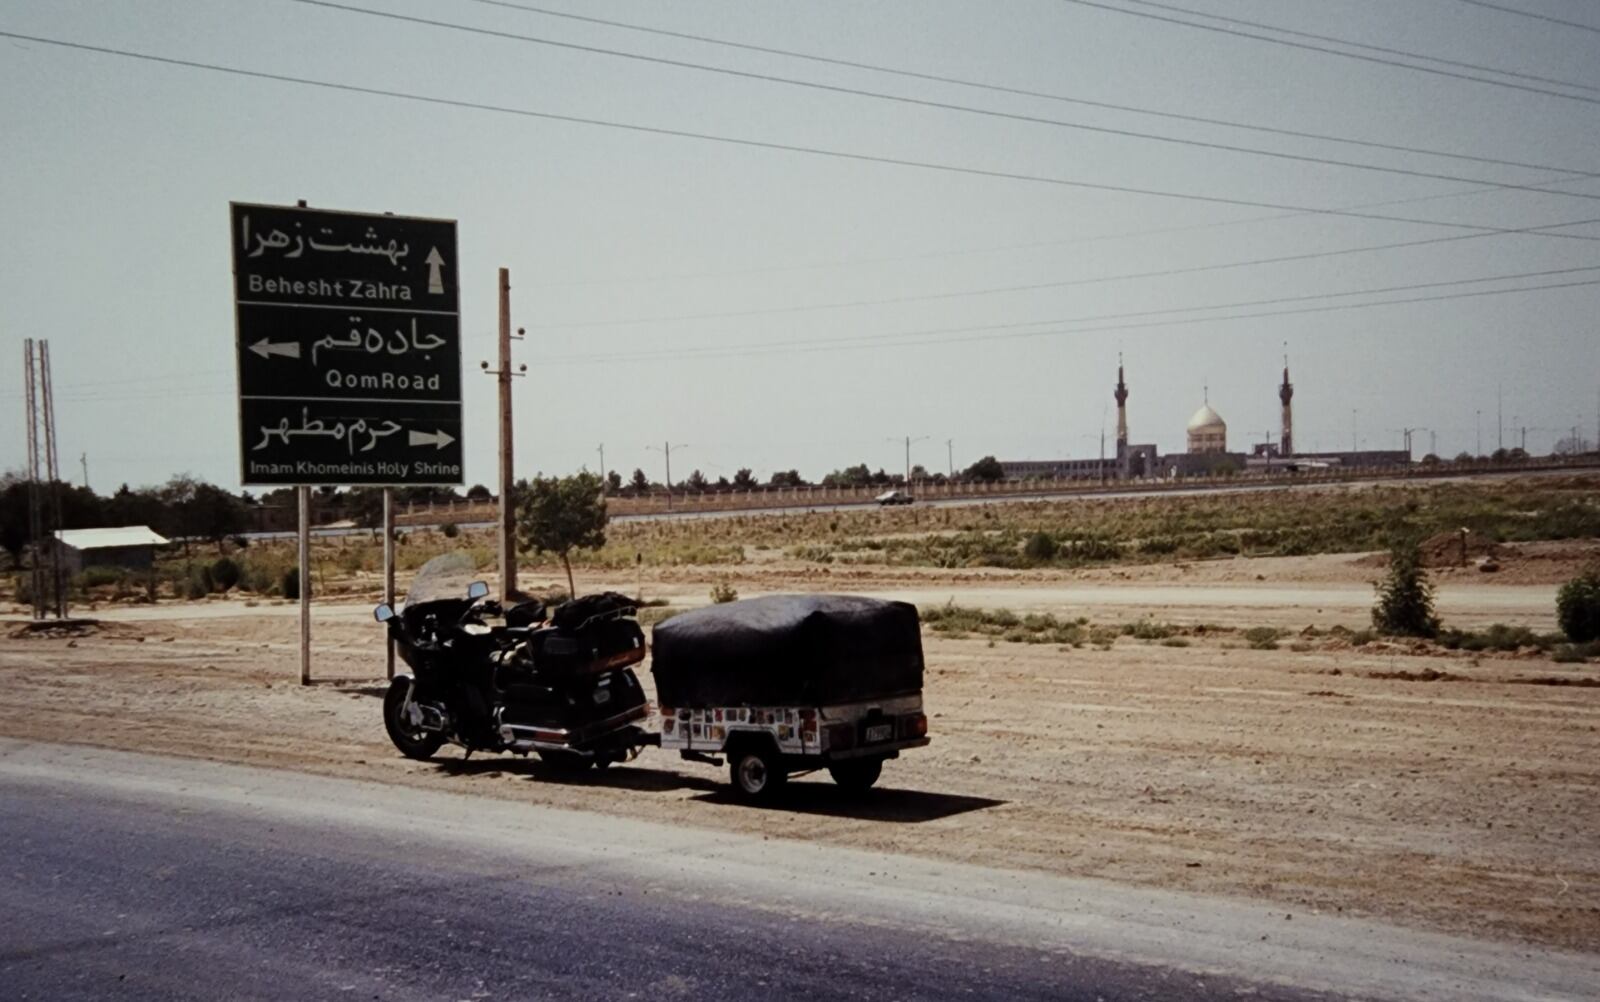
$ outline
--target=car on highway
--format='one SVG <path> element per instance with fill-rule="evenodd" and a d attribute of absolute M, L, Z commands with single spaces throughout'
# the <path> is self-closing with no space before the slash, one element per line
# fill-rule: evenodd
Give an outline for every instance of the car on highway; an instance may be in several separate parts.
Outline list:
<path fill-rule="evenodd" d="M 890 490 L 879 495 L 874 500 L 881 506 L 899 505 L 908 505 L 914 502 L 914 496 L 901 490 Z"/>

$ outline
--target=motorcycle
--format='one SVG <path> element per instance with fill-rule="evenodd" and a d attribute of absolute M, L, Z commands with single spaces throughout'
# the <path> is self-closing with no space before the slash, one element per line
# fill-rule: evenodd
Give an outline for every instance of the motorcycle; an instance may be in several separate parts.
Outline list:
<path fill-rule="evenodd" d="M 631 759 L 652 737 L 634 723 L 648 716 L 648 704 L 632 666 L 643 659 L 645 648 L 634 602 L 614 592 L 588 596 L 561 604 L 552 615 L 536 599 L 505 608 L 489 598 L 483 581 L 466 581 L 473 571 L 471 561 L 458 553 L 431 559 L 417 575 L 399 611 L 379 604 L 373 615 L 386 629 L 410 672 L 397 673 L 384 698 L 384 721 L 389 737 L 403 756 L 428 760 L 447 742 L 472 751 L 538 753 L 543 760 L 563 769 L 580 770 Z"/>

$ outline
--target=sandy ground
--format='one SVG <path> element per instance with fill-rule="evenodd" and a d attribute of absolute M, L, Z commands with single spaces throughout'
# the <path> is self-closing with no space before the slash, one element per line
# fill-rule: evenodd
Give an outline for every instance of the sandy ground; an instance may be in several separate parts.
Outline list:
<path fill-rule="evenodd" d="M 1600 951 L 1600 665 L 1560 665 L 1532 656 L 1415 656 L 1396 647 L 1255 651 L 1226 634 L 1172 647 L 1121 637 L 1110 651 L 926 637 L 932 745 L 887 766 L 882 789 L 866 802 L 844 799 L 824 777 L 800 781 L 782 807 L 752 810 L 729 802 L 722 772 L 648 749 L 638 762 L 579 779 L 552 776 L 533 761 L 445 752 L 439 764 L 408 763 L 389 746 L 380 721 L 382 639 L 366 605 L 319 605 L 315 619 L 317 685 L 297 686 L 295 605 L 216 602 L 102 610 L 104 625 L 86 636 L 0 638 L 0 683 L 7 695 L 0 735 L 29 740 L 84 743 L 209 758 L 458 791 L 688 825 L 1280 902 L 1295 909 L 1370 915 L 1468 934 Z M 1365 625 L 1372 572 L 1347 557 L 1218 562 L 1159 574 L 1145 568 L 1052 578 L 925 571 L 822 577 L 791 567 L 728 569 L 743 593 L 810 587 L 1082 615 L 1113 624 L 1141 617 L 1234 625 Z M 1510 584 L 1465 576 L 1442 581 L 1439 600 L 1448 623 L 1503 621 L 1550 629 L 1553 584 Z M 655 577 L 645 589 L 682 605 L 703 601 L 710 578 L 684 570 Z"/>

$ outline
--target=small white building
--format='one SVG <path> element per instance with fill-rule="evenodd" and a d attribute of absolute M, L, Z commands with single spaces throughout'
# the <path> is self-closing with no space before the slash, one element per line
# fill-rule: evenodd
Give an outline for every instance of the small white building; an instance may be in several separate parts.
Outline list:
<path fill-rule="evenodd" d="M 90 566 L 106 566 L 148 571 L 153 566 L 156 547 L 167 545 L 169 541 L 145 525 L 124 527 L 59 530 L 55 533 L 56 543 L 60 549 L 65 570 L 70 574 L 75 574 Z"/>

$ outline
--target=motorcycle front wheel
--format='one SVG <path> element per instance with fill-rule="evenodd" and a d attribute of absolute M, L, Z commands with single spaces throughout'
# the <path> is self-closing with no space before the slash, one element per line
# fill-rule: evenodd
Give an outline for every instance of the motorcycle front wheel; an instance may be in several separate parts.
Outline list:
<path fill-rule="evenodd" d="M 393 743 L 402 754 L 411 759 L 424 760 L 430 759 L 444 743 L 443 736 L 411 725 L 402 715 L 411 684 L 407 679 L 395 679 L 391 684 L 384 698 L 384 721 L 387 732 Z"/>

